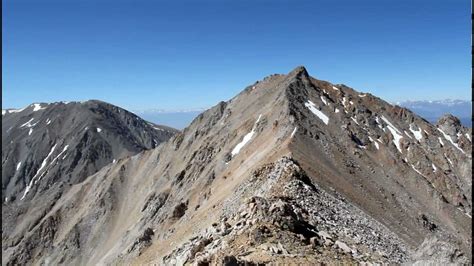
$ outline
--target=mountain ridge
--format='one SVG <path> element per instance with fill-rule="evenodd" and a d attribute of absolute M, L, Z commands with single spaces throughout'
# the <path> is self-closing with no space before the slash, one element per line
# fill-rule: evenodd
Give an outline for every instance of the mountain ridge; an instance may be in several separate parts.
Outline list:
<path fill-rule="evenodd" d="M 468 252 L 472 244 L 468 233 L 472 230 L 470 216 L 472 206 L 470 176 L 470 130 L 447 118 L 438 128 L 404 108 L 393 106 L 369 94 L 362 94 L 344 85 L 336 85 L 312 78 L 302 66 L 285 75 L 272 75 L 247 87 L 227 102 L 221 102 L 197 116 L 188 127 L 154 149 L 141 152 L 108 165 L 75 186 L 37 224 L 25 238 L 5 248 L 9 256 L 1 263 L 56 262 L 72 264 L 127 264 L 286 263 L 349 262 L 394 263 L 428 261 L 466 262 L 472 260 Z M 447 248 L 435 257 L 428 255 L 438 244 Z M 48 235 L 40 244 L 35 239 Z"/>

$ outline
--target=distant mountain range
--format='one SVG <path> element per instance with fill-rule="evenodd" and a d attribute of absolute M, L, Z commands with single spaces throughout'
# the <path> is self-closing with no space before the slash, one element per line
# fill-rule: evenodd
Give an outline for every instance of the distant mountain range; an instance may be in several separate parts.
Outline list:
<path fill-rule="evenodd" d="M 205 110 L 201 109 L 194 109 L 176 110 L 168 111 L 160 109 L 146 109 L 148 110 L 134 111 L 132 112 L 146 120 L 151 122 L 163 125 L 167 125 L 174 128 L 179 129 L 183 129 L 190 124 L 192 120 Z"/>
<path fill-rule="evenodd" d="M 471 127 L 471 102 L 466 100 L 458 100 L 447 99 L 432 101 L 427 100 L 413 101 L 406 101 L 393 103 L 411 110 L 432 123 L 436 123 L 439 118 L 446 114 L 451 114 L 459 118 L 461 122 L 464 126 Z M 182 129 L 189 125 L 193 119 L 206 109 L 204 108 L 194 108 L 192 109 L 169 110 L 161 109 L 153 109 L 137 110 L 133 112 L 148 121 L 159 124 L 166 125 L 178 129 Z"/>
<path fill-rule="evenodd" d="M 396 104 L 400 106 L 405 107 L 411 110 L 429 121 L 433 123 L 437 121 L 441 116 L 448 113 L 458 117 L 463 125 L 470 127 L 472 126 L 471 117 L 471 110 L 472 106 L 471 101 L 464 100 L 460 100 L 444 99 L 446 100 L 427 101 L 429 100 L 415 101 L 409 101 L 397 102 Z"/>

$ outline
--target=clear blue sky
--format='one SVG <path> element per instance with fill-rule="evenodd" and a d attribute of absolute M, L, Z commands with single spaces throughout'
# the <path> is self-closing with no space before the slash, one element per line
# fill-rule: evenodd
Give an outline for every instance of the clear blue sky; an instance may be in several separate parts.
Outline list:
<path fill-rule="evenodd" d="M 213 0 L 196 1 L 94 0 L 3 0 L 2 108 L 22 107 L 32 102 L 99 99 L 130 109 L 145 109 L 149 108 L 172 109 L 207 107 L 232 97 L 248 85 L 270 74 L 288 72 L 298 65 L 305 65 L 312 76 L 335 83 L 342 83 L 362 91 L 367 91 L 390 101 L 425 99 L 429 100 L 449 98 L 470 99 L 470 59 L 470 0 L 435 0 L 311 1 Z"/>

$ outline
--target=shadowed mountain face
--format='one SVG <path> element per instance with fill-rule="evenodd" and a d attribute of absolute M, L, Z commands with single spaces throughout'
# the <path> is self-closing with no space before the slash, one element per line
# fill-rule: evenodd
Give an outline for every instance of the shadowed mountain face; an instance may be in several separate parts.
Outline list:
<path fill-rule="evenodd" d="M 394 106 L 370 94 L 362 94 L 344 85 L 337 85 L 311 78 L 302 66 L 285 75 L 273 75 L 255 83 L 227 102 L 222 102 L 201 114 L 185 129 L 158 147 L 112 163 L 72 187 L 51 203 L 52 207 L 20 230 L 4 230 L 11 226 L 3 221 L 3 264 L 41 263 L 90 265 L 99 264 L 153 264 L 176 265 L 188 264 L 277 263 L 355 263 L 449 262 L 466 263 L 470 261 L 471 236 L 471 130 L 462 126 L 456 118 L 447 115 L 434 126 L 406 109 Z M 13 209 L 17 202 L 3 203 Z"/>
<path fill-rule="evenodd" d="M 168 139 L 177 131 L 166 127 L 154 125 L 143 120 L 127 111 L 112 105 L 98 101 L 89 101 L 82 103 L 33 104 L 21 110 L 4 110 L 2 117 L 2 198 L 6 201 L 33 199 L 37 191 L 42 192 L 53 184 L 60 185 L 56 181 L 60 180 L 62 185 L 82 182 L 86 177 L 96 172 L 105 165 L 124 157 L 149 149 L 155 148 L 160 143 Z"/>
<path fill-rule="evenodd" d="M 57 200 L 75 184 L 81 183 L 89 176 L 95 173 L 106 165 L 142 151 L 154 148 L 178 132 L 173 129 L 148 123 L 128 111 L 100 101 L 88 101 L 83 103 L 73 102 L 69 103 L 33 104 L 19 110 L 2 110 L 2 238 L 4 243 L 3 247 L 14 244 L 31 231 L 55 205 Z"/>

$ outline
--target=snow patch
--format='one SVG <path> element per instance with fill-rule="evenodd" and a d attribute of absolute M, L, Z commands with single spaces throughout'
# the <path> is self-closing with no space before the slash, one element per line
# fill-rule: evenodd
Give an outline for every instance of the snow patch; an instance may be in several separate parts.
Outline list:
<path fill-rule="evenodd" d="M 437 171 L 437 167 L 432 163 L 433 172 L 436 172 Z"/>
<path fill-rule="evenodd" d="M 374 143 L 375 146 L 378 151 L 379 149 L 379 145 L 376 141 L 375 142 L 371 136 L 368 136 L 369 140 L 373 143 Z"/>
<path fill-rule="evenodd" d="M 34 109 L 33 107 L 33 112 L 35 112 L 41 110 L 46 109 L 45 107 L 41 107 L 41 105 L 37 103 L 34 103 L 33 105 Z"/>
<path fill-rule="evenodd" d="M 447 140 L 454 146 L 464 154 L 466 153 L 459 147 L 459 145 L 452 140 L 451 136 L 450 136 L 446 134 L 439 128 L 437 128 L 442 134 L 446 140 Z"/>
<path fill-rule="evenodd" d="M 324 96 L 320 96 L 320 97 L 322 101 L 325 105 L 329 105 L 328 104 L 325 97 Z"/>
<path fill-rule="evenodd" d="M 332 87 L 333 89 L 339 91 L 339 89 L 337 87 L 333 86 Z"/>
<path fill-rule="evenodd" d="M 52 121 L 48 118 L 47 117 L 46 123 L 48 126 L 51 122 Z"/>
<path fill-rule="evenodd" d="M 30 120 L 20 126 L 19 128 L 27 127 L 30 128 L 35 126 L 39 121 L 33 124 L 30 123 L 35 119 L 33 118 L 30 119 Z"/>
<path fill-rule="evenodd" d="M 99 133 L 103 130 L 101 128 L 96 128 L 97 132 Z"/>
<path fill-rule="evenodd" d="M 351 117 L 352 120 L 358 125 L 360 125 L 354 117 Z"/>
<path fill-rule="evenodd" d="M 30 128 L 28 133 L 29 137 L 33 132 L 33 128 Z"/>
<path fill-rule="evenodd" d="M 472 141 L 471 138 L 471 136 L 467 133 L 465 133 L 466 138 L 470 141 Z"/>
<path fill-rule="evenodd" d="M 346 97 L 343 97 L 342 102 L 343 106 L 346 107 Z"/>
<path fill-rule="evenodd" d="M 59 158 L 63 153 L 67 151 L 69 145 L 66 145 L 60 153 L 52 160 L 50 164 L 51 164 Z"/>
<path fill-rule="evenodd" d="M 9 112 L 7 110 L 3 110 L 2 108 L 2 116 L 6 114 L 7 113 Z"/>
<path fill-rule="evenodd" d="M 380 123 L 379 118 L 377 115 L 375 118 L 376 123 L 379 128 L 383 129 L 382 125 Z"/>
<path fill-rule="evenodd" d="M 25 107 L 26 108 L 16 109 L 12 109 L 8 110 L 8 113 L 16 113 L 21 112 L 27 108 Z"/>
<path fill-rule="evenodd" d="M 401 154 L 402 152 L 400 144 L 400 140 L 403 138 L 399 130 L 384 116 L 382 116 L 382 118 L 388 126 L 387 127 L 391 133 L 394 139 L 394 143 Z"/>
<path fill-rule="evenodd" d="M 438 137 L 439 142 L 443 148 L 444 144 L 441 138 L 442 137 Z"/>
<path fill-rule="evenodd" d="M 410 138 L 411 140 L 412 138 L 407 131 L 404 131 L 404 134 Z"/>
<path fill-rule="evenodd" d="M 426 178 L 427 177 L 420 172 L 420 171 L 415 168 L 413 164 L 411 164 L 411 166 L 413 169 L 415 171 L 422 176 Z"/>
<path fill-rule="evenodd" d="M 17 164 L 16 169 L 17 172 L 20 168 L 22 163 L 22 162 L 21 161 Z"/>
<path fill-rule="evenodd" d="M 251 131 L 252 132 L 250 132 L 246 134 L 241 142 L 237 144 L 231 152 L 232 157 L 233 157 L 239 153 L 242 148 L 243 147 L 249 142 L 255 133 L 255 130 L 258 123 L 262 115 L 260 114 Z"/>
<path fill-rule="evenodd" d="M 339 113 L 339 109 L 337 108 L 335 108 L 335 113 Z"/>
<path fill-rule="evenodd" d="M 297 130 L 297 127 L 295 127 L 291 134 L 290 138 L 292 138 L 295 134 Z"/>
<path fill-rule="evenodd" d="M 413 134 L 415 138 L 419 141 L 423 138 L 421 131 L 421 130 L 418 126 L 418 130 L 415 130 L 415 126 L 412 124 L 410 124 L 409 129 Z"/>
<path fill-rule="evenodd" d="M 42 162 L 40 167 L 37 171 L 36 173 L 30 181 L 26 188 L 22 197 L 20 200 L 23 200 L 27 194 L 30 190 L 35 180 L 40 173 L 42 169 L 46 166 L 47 161 L 54 151 L 57 145 L 56 143 L 51 149 L 47 156 L 46 157 Z"/>
<path fill-rule="evenodd" d="M 362 97 L 366 97 L 368 95 L 364 94 L 360 94 L 357 96 Z"/>
<path fill-rule="evenodd" d="M 446 157 L 448 156 L 444 153 L 444 157 L 447 159 L 448 163 L 452 166 L 454 166 L 453 162 L 448 158 L 450 157 Z"/>
<path fill-rule="evenodd" d="M 314 114 L 320 119 L 327 125 L 328 125 L 329 119 L 330 118 L 316 108 L 316 106 L 312 101 L 308 100 L 305 104 L 306 107 Z"/>

